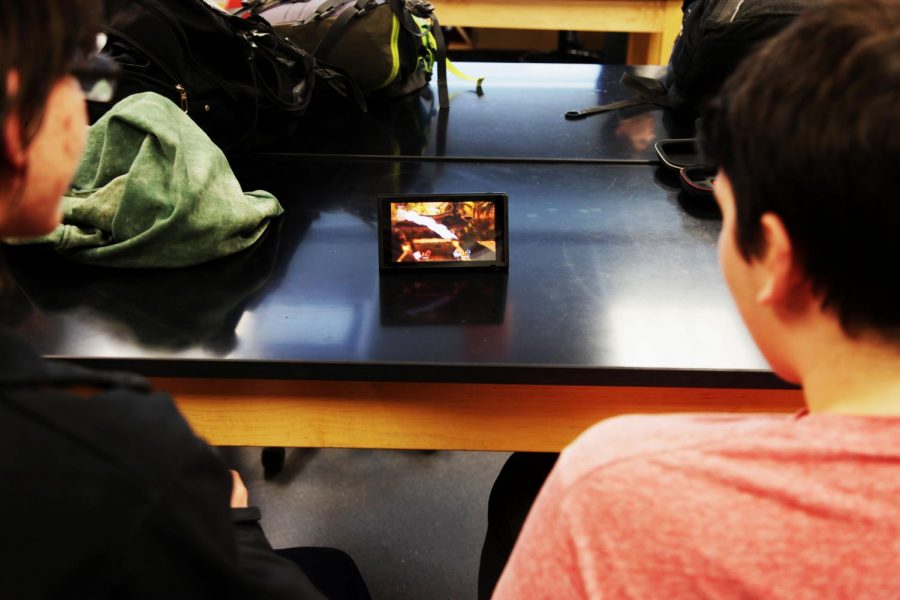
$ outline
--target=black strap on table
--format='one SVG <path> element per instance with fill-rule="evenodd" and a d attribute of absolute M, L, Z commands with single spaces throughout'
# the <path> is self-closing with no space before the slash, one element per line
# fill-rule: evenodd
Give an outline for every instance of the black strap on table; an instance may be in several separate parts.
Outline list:
<path fill-rule="evenodd" d="M 570 110 L 565 113 L 566 120 L 576 120 L 585 118 L 592 115 L 630 107 L 644 105 L 649 102 L 641 98 L 634 98 L 632 99 L 624 100 L 580 110 Z"/>
<path fill-rule="evenodd" d="M 585 118 L 592 115 L 630 107 L 652 104 L 663 107 L 671 106 L 666 93 L 666 89 L 662 82 L 656 79 L 633 75 L 625 72 L 620 80 L 621 84 L 638 93 L 637 97 L 579 110 L 569 110 L 564 115 L 567 120 L 576 120 Z"/>

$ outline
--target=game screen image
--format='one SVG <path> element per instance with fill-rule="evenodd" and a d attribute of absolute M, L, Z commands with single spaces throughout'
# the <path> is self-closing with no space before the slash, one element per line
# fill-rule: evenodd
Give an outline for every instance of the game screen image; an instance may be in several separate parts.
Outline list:
<path fill-rule="evenodd" d="M 430 201 L 426 202 L 392 202 L 390 208 L 391 259 L 393 263 L 473 261 L 495 261 L 497 252 L 496 205 L 490 201 Z"/>

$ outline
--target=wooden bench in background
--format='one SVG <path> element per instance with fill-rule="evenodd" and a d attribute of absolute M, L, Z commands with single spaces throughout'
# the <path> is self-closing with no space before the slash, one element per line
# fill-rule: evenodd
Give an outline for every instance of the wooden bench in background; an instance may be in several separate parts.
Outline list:
<path fill-rule="evenodd" d="M 442 26 L 512 29 L 624 32 L 630 33 L 627 60 L 629 64 L 666 64 L 681 26 L 682 14 L 682 0 L 431 0 Z"/>

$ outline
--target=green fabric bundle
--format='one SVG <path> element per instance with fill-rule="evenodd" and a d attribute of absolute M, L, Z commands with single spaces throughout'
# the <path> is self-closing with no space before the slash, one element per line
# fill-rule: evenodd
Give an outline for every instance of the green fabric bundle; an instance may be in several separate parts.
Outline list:
<path fill-rule="evenodd" d="M 28 242 L 52 243 L 61 255 L 81 263 L 113 267 L 180 267 L 197 264 L 235 253 L 254 244 L 264 233 L 271 219 L 284 213 L 281 204 L 268 192 L 243 192 L 223 153 L 193 121 L 168 99 L 154 93 L 141 93 L 122 100 L 90 128 L 85 154 L 70 191 L 63 199 L 64 223 L 49 235 Z"/>

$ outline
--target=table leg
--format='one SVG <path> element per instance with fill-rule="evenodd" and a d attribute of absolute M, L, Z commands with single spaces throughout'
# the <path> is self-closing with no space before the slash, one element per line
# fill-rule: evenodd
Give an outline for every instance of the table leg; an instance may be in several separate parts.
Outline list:
<path fill-rule="evenodd" d="M 662 31 L 650 33 L 630 33 L 628 46 L 627 63 L 632 65 L 653 64 L 663 65 L 667 64 L 675 42 L 681 30 L 682 16 L 682 0 L 665 0 Z"/>

